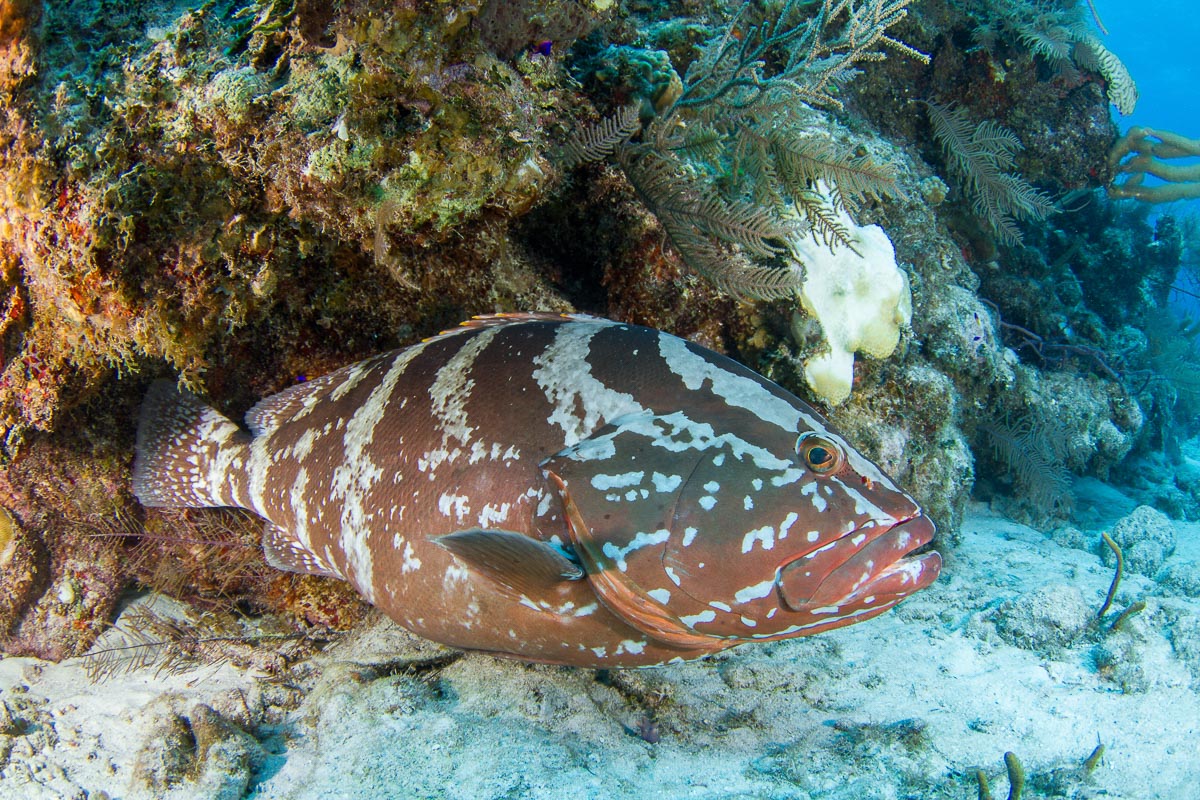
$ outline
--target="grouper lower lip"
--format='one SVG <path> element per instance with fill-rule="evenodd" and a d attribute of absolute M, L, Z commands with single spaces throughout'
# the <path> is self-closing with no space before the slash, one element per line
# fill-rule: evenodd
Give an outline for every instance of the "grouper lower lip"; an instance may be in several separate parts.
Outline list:
<path fill-rule="evenodd" d="M 786 606 L 796 611 L 816 607 L 833 609 L 853 605 L 890 605 L 910 594 L 931 584 L 941 571 L 941 556 L 935 551 L 914 553 L 932 542 L 936 528 L 927 517 L 920 515 L 901 521 L 886 529 L 870 531 L 852 531 L 834 542 L 823 556 L 840 562 L 824 576 L 814 581 L 803 558 L 791 562 L 780 570 L 777 582 L 780 596 Z"/>

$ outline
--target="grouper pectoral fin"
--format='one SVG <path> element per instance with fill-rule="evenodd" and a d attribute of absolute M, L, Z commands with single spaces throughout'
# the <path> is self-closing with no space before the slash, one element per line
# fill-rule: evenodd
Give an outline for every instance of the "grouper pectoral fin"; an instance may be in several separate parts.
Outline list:
<path fill-rule="evenodd" d="M 569 535 L 590 584 L 598 597 L 610 611 L 633 627 L 658 641 L 683 649 L 721 649 L 726 644 L 717 638 L 699 633 L 689 627 L 665 606 L 648 595 L 612 562 L 603 552 L 602 545 L 597 542 L 563 480 L 554 472 L 547 470 L 546 474 L 558 487 L 567 519 Z"/>
<path fill-rule="evenodd" d="M 553 591 L 565 581 L 581 580 L 584 576 L 583 568 L 554 545 L 534 539 L 519 533 L 497 529 L 468 529 L 432 538 L 433 542 L 443 547 L 464 561 L 468 567 L 491 580 L 506 595 L 518 600 L 523 596 L 530 599 L 540 598 Z"/>

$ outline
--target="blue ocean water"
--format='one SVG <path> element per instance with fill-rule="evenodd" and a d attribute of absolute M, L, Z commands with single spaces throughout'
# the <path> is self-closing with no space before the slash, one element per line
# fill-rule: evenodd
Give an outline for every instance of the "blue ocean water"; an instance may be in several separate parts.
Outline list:
<path fill-rule="evenodd" d="M 1200 17 L 1195 0 L 1165 0 L 1149 3 L 1136 3 L 1125 0 L 1094 0 L 1096 9 L 1109 33 L 1103 37 L 1104 44 L 1119 56 L 1129 70 L 1140 91 L 1140 97 L 1134 113 L 1127 117 L 1115 117 L 1122 133 L 1136 125 L 1171 131 L 1193 139 L 1200 138 L 1200 98 L 1196 89 L 1200 84 Z M 1190 291 L 1172 293 L 1172 304 L 1181 316 L 1200 316 L 1200 300 Z M 1200 199 L 1167 205 L 1163 210 L 1176 214 L 1200 216 Z M 1180 277 L 1191 291 L 1196 288 L 1186 274 Z"/>
<path fill-rule="evenodd" d="M 1200 138 L 1200 104 L 1196 89 L 1200 82 L 1200 17 L 1195 0 L 1162 0 L 1146 3 L 1123 0 L 1095 0 L 1095 6 L 1109 32 L 1102 40 L 1125 63 L 1141 92 L 1135 114 L 1117 121 L 1123 131 L 1135 124 L 1171 130 L 1192 138 Z"/>
<path fill-rule="evenodd" d="M 1141 93 L 1134 114 L 1116 119 L 1122 133 L 1136 124 L 1171 131 L 1192 138 L 1200 138 L 1200 98 L 1196 89 L 1200 84 L 1200 15 L 1194 0 L 1165 0 L 1149 3 L 1136 3 L 1125 0 L 1094 0 L 1096 9 L 1109 33 L 1102 38 L 1106 46 L 1120 57 L 1129 70 Z M 1200 213 L 1200 199 L 1182 204 L 1188 213 Z"/>

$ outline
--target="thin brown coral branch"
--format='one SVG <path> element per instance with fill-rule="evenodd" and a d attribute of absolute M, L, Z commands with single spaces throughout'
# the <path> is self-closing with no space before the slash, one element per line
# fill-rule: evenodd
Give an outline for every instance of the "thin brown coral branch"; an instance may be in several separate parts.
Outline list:
<path fill-rule="evenodd" d="M 1093 0 L 1086 0 L 1086 2 L 1092 15 L 1094 21 L 1100 31 L 1105 35 L 1109 35 L 1109 31 L 1102 21 Z"/>

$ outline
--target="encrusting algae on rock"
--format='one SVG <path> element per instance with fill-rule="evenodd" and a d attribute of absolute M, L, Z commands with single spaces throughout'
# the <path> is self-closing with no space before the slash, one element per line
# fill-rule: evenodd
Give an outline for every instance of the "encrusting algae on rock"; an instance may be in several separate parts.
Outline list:
<path fill-rule="evenodd" d="M 46 6 L 41 26 L 22 26 L 19 46 L 39 53 L 37 69 L 8 85 L 0 153 L 0 335 L 7 339 L 0 381 L 0 433 L 11 456 L 31 430 L 53 430 L 64 412 L 93 396 L 113 377 L 165 360 L 195 389 L 226 367 L 235 332 L 281 328 L 280 310 L 353 328 L 355 307 L 330 273 L 314 280 L 313 273 L 338 263 L 342 281 L 370 268 L 378 234 L 386 238 L 405 275 L 437 291 L 419 301 L 431 315 L 446 298 L 485 298 L 504 289 L 490 272 L 509 220 L 542 195 L 548 178 L 546 119 L 562 100 L 562 90 L 535 72 L 527 79 L 483 50 L 464 23 L 471 19 L 444 4 L 430 16 L 404 4 L 339 17 L 313 3 L 263 7 L 261 19 L 235 2 L 177 11 L 151 4 L 111 16 L 84 4 Z M 432 250 L 452 240 L 470 242 L 452 256 Z"/>

